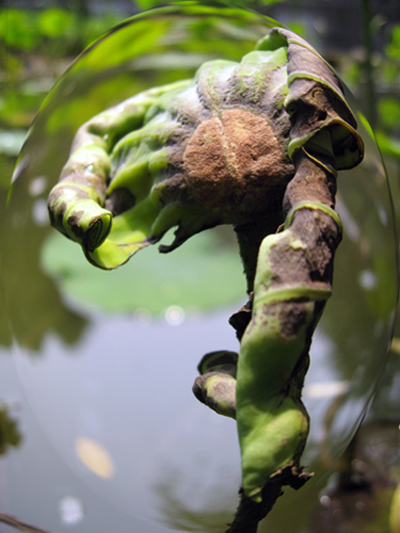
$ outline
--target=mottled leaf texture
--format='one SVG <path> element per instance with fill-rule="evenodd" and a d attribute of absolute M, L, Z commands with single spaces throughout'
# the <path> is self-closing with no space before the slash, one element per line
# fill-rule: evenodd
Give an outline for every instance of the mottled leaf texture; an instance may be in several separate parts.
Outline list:
<path fill-rule="evenodd" d="M 332 288 L 334 254 L 342 235 L 341 223 L 334 209 L 337 170 L 354 168 L 362 159 L 364 150 L 355 119 L 345 99 L 342 84 L 326 61 L 305 41 L 288 30 L 275 28 L 240 63 L 218 59 L 202 64 L 193 79 L 144 92 L 90 120 L 79 131 L 59 184 L 53 189 L 49 201 L 52 224 L 82 246 L 88 260 L 106 270 L 120 265 L 139 249 L 160 240 L 170 228 L 177 227 L 173 243 L 160 249 L 168 253 L 197 232 L 221 224 L 233 224 L 237 234 L 250 296 L 249 303 L 230 319 L 240 341 L 240 353 L 214 352 L 203 358 L 193 390 L 197 398 L 220 414 L 236 419 L 241 451 L 242 475 L 241 501 L 229 533 L 256 531 L 258 521 L 269 512 L 285 484 L 297 489 L 310 477 L 299 463 L 309 433 L 309 417 L 300 397 L 308 364 L 312 336 Z"/>

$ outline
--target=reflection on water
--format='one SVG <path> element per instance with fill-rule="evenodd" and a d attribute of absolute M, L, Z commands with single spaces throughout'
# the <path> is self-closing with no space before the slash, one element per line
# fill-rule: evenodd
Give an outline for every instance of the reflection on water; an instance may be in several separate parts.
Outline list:
<path fill-rule="evenodd" d="M 96 441 L 85 437 L 77 437 L 75 441 L 75 453 L 83 464 L 90 470 L 98 476 L 107 479 L 111 479 L 114 475 L 114 468 L 113 459 L 104 447 Z"/>
<path fill-rule="evenodd" d="M 237 18 L 221 21 L 180 17 L 144 18 L 109 37 L 82 58 L 57 85 L 37 119 L 23 152 L 8 209 L 0 211 L 1 237 L 1 277 L 0 374 L 1 396 L 5 406 L 17 405 L 19 409 L 0 409 L 3 455 L 1 459 L 0 510 L 53 531 L 104 532 L 154 533 L 173 530 L 211 532 L 221 531 L 234 512 L 240 480 L 239 450 L 234 422 L 205 409 L 192 395 L 191 388 L 201 355 L 219 349 L 237 350 L 238 344 L 226 320 L 237 307 L 223 295 L 227 304 L 208 314 L 193 311 L 175 298 L 170 284 L 164 293 L 173 295 L 156 318 L 144 302 L 111 311 L 98 303 L 111 300 L 115 295 L 106 292 L 119 283 L 126 299 L 139 283 L 134 264 L 115 273 L 110 288 L 104 278 L 90 288 L 97 300 L 79 288 L 80 260 L 86 269 L 82 254 L 71 256 L 68 241 L 52 255 L 58 269 L 49 269 L 44 257 L 53 235 L 45 217 L 44 202 L 66 158 L 72 136 L 80 123 L 110 104 L 144 88 L 190 74 L 206 56 L 213 57 L 216 37 L 222 43 L 217 54 L 234 59 L 254 44 L 254 39 L 266 29 L 248 14 L 245 28 Z M 311 362 L 303 397 L 311 417 L 311 431 L 304 462 L 316 476 L 299 492 L 288 489 L 259 531 L 294 532 L 307 530 L 315 507 L 328 480 L 328 471 L 347 445 L 363 415 L 384 366 L 391 333 L 396 291 L 395 249 L 390 200 L 379 156 L 373 142 L 368 142 L 365 162 L 351 173 L 342 173 L 339 178 L 338 210 L 343 221 L 345 237 L 338 251 L 335 264 L 334 291 L 312 345 Z M 190 280 L 190 255 L 186 261 L 182 255 L 182 272 L 200 292 L 212 275 L 203 270 Z M 125 49 L 130 42 L 140 44 L 140 34 L 154 40 L 154 62 L 143 61 L 143 47 Z M 179 57 L 187 57 L 173 72 L 155 59 L 178 49 Z M 162 280 L 167 258 L 159 256 L 147 265 L 157 265 L 157 279 Z M 234 292 L 238 307 L 246 298 L 241 275 Z M 208 250 L 210 273 L 216 254 Z M 213 282 L 223 287 L 223 274 Z M 144 288 L 150 300 L 151 281 Z M 125 50 L 119 65 L 117 51 Z M 238 279 L 233 271 L 231 285 Z M 292 505 L 296 513 L 285 512 Z"/>
<path fill-rule="evenodd" d="M 67 525 L 75 525 L 82 521 L 84 517 L 84 510 L 82 502 L 77 498 L 70 496 L 66 496 L 61 498 L 59 502 L 59 508 L 60 518 L 61 522 Z"/>
<path fill-rule="evenodd" d="M 8 451 L 11 446 L 18 447 L 21 443 L 22 437 L 18 428 L 17 421 L 12 415 L 13 407 L 6 404 L 0 404 L 0 455 L 4 454 Z"/>
<path fill-rule="evenodd" d="M 72 472 L 73 484 L 66 487 L 74 494 L 81 485 L 88 487 L 81 493 L 95 495 L 124 516 L 141 517 L 151 524 L 154 531 L 165 530 L 159 524 L 171 525 L 182 519 L 181 510 L 198 517 L 200 524 L 204 514 L 221 515 L 220 525 L 234 512 L 240 479 L 239 456 L 234 424 L 231 420 L 220 420 L 218 416 L 206 410 L 196 401 L 191 392 L 197 362 L 203 351 L 209 351 L 217 337 L 224 346 L 237 347 L 226 320 L 226 312 L 201 320 L 188 318 L 182 326 L 174 327 L 160 321 L 151 325 L 138 325 L 129 317 L 92 317 L 92 324 L 79 345 L 68 347 L 53 336 L 46 339 L 41 360 L 30 357 L 30 351 L 22 348 L 14 351 L 14 360 L 3 358 L 10 370 L 2 375 L 9 385 L 1 389 L 14 396 L 19 389 L 23 402 L 21 421 L 31 427 L 25 444 L 9 464 L 7 491 L 12 500 L 13 490 L 22 490 L 16 473 L 23 467 L 28 477 L 35 476 L 30 463 L 33 453 L 42 460 L 35 482 L 41 487 L 42 498 L 47 499 L 52 488 L 59 493 L 64 486 L 65 469 Z M 24 510 L 32 497 L 29 491 L 22 491 L 12 506 L 14 515 L 24 516 Z M 43 524 L 43 515 L 34 512 L 36 524 Z M 138 531 L 149 531 L 148 527 L 141 526 Z M 111 460 L 114 474 L 109 476 Z M 50 480 L 55 471 L 57 480 Z M 82 500 L 85 509 L 86 495 Z"/>

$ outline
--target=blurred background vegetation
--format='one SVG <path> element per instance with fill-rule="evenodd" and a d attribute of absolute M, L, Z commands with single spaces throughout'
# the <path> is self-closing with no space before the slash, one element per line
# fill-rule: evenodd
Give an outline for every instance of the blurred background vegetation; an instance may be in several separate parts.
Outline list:
<path fill-rule="evenodd" d="M 5 199 L 17 156 L 37 111 L 55 82 L 82 51 L 111 28 L 131 16 L 162 3 L 158 0 L 116 0 L 112 2 L 101 0 L 0 0 L 0 201 Z M 373 128 L 383 154 L 393 194 L 395 209 L 399 211 L 400 135 L 400 2 L 396 0 L 322 0 L 234 0 L 226 4 L 249 7 L 274 18 L 286 25 L 311 42 L 341 74 Z M 181 46 L 190 47 L 190 52 L 200 52 L 201 36 L 198 43 L 187 42 Z M 78 110 L 78 123 L 82 112 L 91 116 L 91 105 L 87 102 L 87 109 Z M 121 91 L 120 99 L 128 98 L 129 82 Z M 396 353 L 400 353 L 400 341 L 395 340 L 393 346 Z M 205 53 L 215 55 L 217 50 L 208 48 Z M 112 85 L 109 91 L 118 92 Z"/>
<path fill-rule="evenodd" d="M 112 27 L 142 10 L 156 6 L 160 3 L 154 0 L 113 0 L 0 0 L 0 201 L 4 202 L 18 154 L 34 117 L 52 86 L 79 53 Z M 277 19 L 310 41 L 340 73 L 356 97 L 359 105 L 373 127 L 385 161 L 392 190 L 397 220 L 400 221 L 400 23 L 400 1 L 393 0 L 260 0 L 253 3 L 237 0 L 229 5 L 246 5 Z M 361 430 L 362 440 L 355 440 L 350 451 L 350 460 L 344 463 L 343 472 L 354 479 L 354 471 L 348 468 L 355 455 L 362 456 L 364 461 L 393 487 L 400 479 L 398 467 L 400 456 L 398 441 L 398 414 L 400 410 L 400 321 L 398 321 L 393 347 L 378 395 L 368 420 Z M 386 427 L 388 437 L 385 442 L 386 463 L 377 465 L 368 443 L 380 443 Z M 322 506 L 315 521 L 329 521 Z M 368 531 L 353 525 L 349 531 Z M 400 518 L 393 515 L 394 519 L 400 529 Z M 400 499 L 398 490 L 393 497 Z M 378 419 L 378 431 L 375 424 Z"/>
<path fill-rule="evenodd" d="M 155 0 L 116 0 L 111 3 L 104 0 L 0 0 L 0 184 L 6 189 L 22 141 L 37 110 L 55 81 L 82 50 L 113 26 L 142 10 L 162 3 Z M 400 3 L 396 0 L 357 0 L 350 2 L 343 0 L 265 0 L 251 3 L 244 0 L 237 0 L 228 4 L 247 5 L 275 18 L 312 42 L 340 72 L 356 96 L 365 114 L 375 130 L 382 150 L 392 171 L 393 161 L 400 159 Z"/>

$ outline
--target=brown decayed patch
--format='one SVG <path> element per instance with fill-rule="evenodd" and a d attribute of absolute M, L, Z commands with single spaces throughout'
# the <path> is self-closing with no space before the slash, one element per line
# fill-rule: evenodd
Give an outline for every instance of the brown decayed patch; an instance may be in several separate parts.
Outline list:
<path fill-rule="evenodd" d="M 274 275 L 274 282 L 270 285 L 278 285 L 304 283 L 309 283 L 316 288 L 329 289 L 331 284 L 333 261 L 333 251 L 340 240 L 335 222 L 329 215 L 321 211 L 304 209 L 297 212 L 292 223 L 289 233 L 279 241 L 279 245 L 271 249 L 268 258 L 271 269 Z M 302 242 L 302 247 L 293 246 L 295 240 Z"/>
<path fill-rule="evenodd" d="M 233 150 L 239 174 L 241 180 L 252 177 L 275 177 L 281 168 L 283 162 L 282 152 L 272 128 L 268 122 L 263 118 L 246 111 L 239 109 L 235 109 L 228 111 L 224 111 L 221 116 L 221 120 L 229 143 Z"/>
<path fill-rule="evenodd" d="M 254 294 L 252 291 L 249 296 L 249 301 L 238 311 L 233 314 L 229 319 L 229 323 L 236 331 L 237 336 L 240 342 L 245 330 L 249 323 L 251 319 L 252 307 Z"/>
<path fill-rule="evenodd" d="M 80 200 L 88 200 L 88 194 L 86 190 L 82 189 L 81 184 L 73 185 L 72 183 L 68 183 L 67 185 L 62 187 L 58 186 L 50 193 L 49 200 L 49 204 L 54 204 L 55 202 L 59 202 L 60 198 L 62 199 L 65 193 L 65 188 L 69 191 L 73 191 L 74 195 L 74 201 L 76 202 Z"/>
<path fill-rule="evenodd" d="M 50 209 L 50 204 L 49 202 L 48 209 L 48 210 L 50 218 L 50 222 L 52 226 L 58 228 L 63 229 L 63 225 L 64 213 L 66 209 L 66 202 L 64 201 L 60 202 L 60 200 L 57 206 L 57 209 Z"/>
<path fill-rule="evenodd" d="M 80 220 L 84 215 L 84 210 L 74 210 L 72 214 L 68 217 L 68 225 L 71 232 L 78 238 L 82 238 L 84 233 L 82 228 L 78 225 Z"/>
<path fill-rule="evenodd" d="M 105 200 L 104 208 L 112 212 L 114 217 L 115 216 L 122 213 L 132 208 L 135 204 L 135 196 L 131 193 L 129 189 L 125 187 L 120 187 L 111 192 L 110 196 Z"/>
<path fill-rule="evenodd" d="M 304 303 L 286 302 L 282 302 L 281 304 L 279 316 L 281 325 L 281 331 L 283 336 L 287 338 L 294 337 L 297 335 L 300 328 L 306 325 L 307 321 L 307 311 L 306 306 L 308 302 Z"/>
<path fill-rule="evenodd" d="M 292 167 L 283 157 L 282 150 L 271 126 L 266 120 L 247 111 L 238 108 L 223 111 L 220 116 L 209 119 L 200 124 L 189 141 L 184 153 L 184 168 L 186 172 L 188 187 L 191 195 L 196 202 L 210 207 L 229 206 L 229 204 L 240 205 L 244 196 L 253 190 L 257 196 L 260 191 L 262 196 L 279 182 L 288 180 L 288 175 L 292 175 Z"/>

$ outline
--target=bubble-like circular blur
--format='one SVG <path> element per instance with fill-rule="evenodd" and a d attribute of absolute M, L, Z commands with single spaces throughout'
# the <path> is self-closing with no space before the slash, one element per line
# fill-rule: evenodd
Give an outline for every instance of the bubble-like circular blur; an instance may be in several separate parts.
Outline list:
<path fill-rule="evenodd" d="M 75 531 L 87 532 L 90 510 L 95 508 L 99 518 L 92 530 L 101 533 L 112 515 L 114 529 L 122 531 L 125 524 L 138 533 L 149 533 L 176 530 L 218 532 L 233 517 L 241 478 L 235 423 L 209 412 L 193 398 L 191 391 L 198 361 L 204 353 L 219 349 L 239 350 L 234 332 L 227 323 L 228 317 L 246 300 L 245 285 L 237 247 L 230 233 L 219 229 L 208 237 L 197 237 L 167 258 L 151 250 L 114 272 L 99 272 L 87 264 L 78 246 L 56 236 L 47 221 L 45 201 L 67 158 L 74 135 L 80 125 L 99 112 L 147 88 L 190 77 L 204 61 L 218 58 L 238 60 L 277 22 L 257 14 L 227 7 L 208 7 L 190 3 L 185 7 L 165 7 L 131 18 L 83 53 L 55 85 L 37 116 L 19 160 L 7 209 L 1 221 L 2 258 L 1 271 L 2 306 L 6 319 L 2 349 L 14 358 L 16 373 L 8 384 L 20 393 L 25 424 L 36 436 L 35 445 L 26 435 L 27 447 L 15 453 L 16 466 L 13 487 L 26 507 L 35 497 L 24 477 L 36 478 L 32 461 L 33 446 L 46 451 L 44 470 L 59 473 L 40 480 L 41 497 L 56 507 L 63 523 L 73 524 Z M 391 338 L 396 302 L 396 243 L 390 195 L 380 155 L 363 117 L 356 110 L 360 131 L 366 145 L 366 156 L 359 168 L 339 174 L 337 208 L 344 227 L 344 238 L 335 257 L 334 291 L 313 341 L 310 367 L 304 390 L 304 400 L 311 417 L 311 433 L 303 462 L 318 473 L 308 487 L 296 493 L 296 531 L 304 530 L 309 519 L 305 498 L 320 499 L 321 479 L 349 443 L 365 412 L 384 367 Z M 113 476 L 97 476 L 90 448 L 82 462 L 74 443 L 83 438 L 107 450 L 107 459 L 113 466 Z M 286 531 L 275 513 L 269 519 L 275 533 Z"/>

